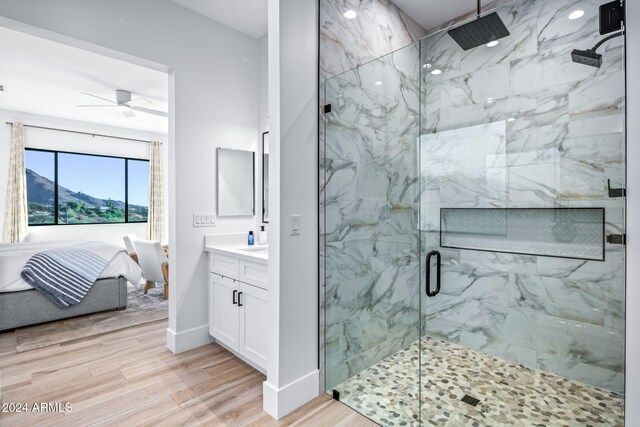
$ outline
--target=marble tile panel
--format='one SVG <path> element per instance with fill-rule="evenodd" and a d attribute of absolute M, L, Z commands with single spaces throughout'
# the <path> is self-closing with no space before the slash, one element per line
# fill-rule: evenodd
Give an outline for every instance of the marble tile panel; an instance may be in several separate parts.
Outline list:
<path fill-rule="evenodd" d="M 569 378 L 582 383 L 595 386 L 621 394 L 624 390 L 624 376 L 622 373 L 601 368 L 585 363 L 576 363 L 560 358 L 553 354 L 548 354 L 540 352 L 537 357 L 539 368 L 544 371 L 553 372 L 562 377 Z"/>
<path fill-rule="evenodd" d="M 512 297 L 517 301 L 517 306 L 536 312 L 565 319 L 570 319 L 598 325 L 604 325 L 604 318 L 606 310 L 606 302 L 602 300 L 603 292 L 596 284 L 581 282 L 576 282 L 559 279 L 516 274 Z"/>
<path fill-rule="evenodd" d="M 556 196 L 558 200 L 604 200 L 606 187 L 604 174 L 604 170 L 601 166 L 579 161 L 562 161 L 555 164 L 555 181 Z"/>
<path fill-rule="evenodd" d="M 569 111 L 572 120 L 580 120 L 611 115 L 619 115 L 624 113 L 625 88 L 624 75 L 622 72 L 618 72 L 595 77 L 591 79 L 586 79 L 570 90 L 569 95 Z"/>
<path fill-rule="evenodd" d="M 356 200 L 358 197 L 356 191 L 356 186 L 352 184 L 354 183 L 357 175 L 357 163 L 349 161 L 330 160 L 325 163 L 325 185 L 323 189 L 326 203 L 342 200 Z"/>
<path fill-rule="evenodd" d="M 555 47 L 572 43 L 598 34 L 598 8 L 601 3 L 595 0 L 571 0 L 562 2 L 552 2 L 554 1 L 543 2 L 539 16 L 536 18 L 538 50 L 543 51 Z M 570 13 L 578 9 L 586 12 L 582 18 L 573 20 L 567 19 Z"/>
<path fill-rule="evenodd" d="M 451 109 L 458 108 L 473 104 L 483 104 L 489 99 L 496 99 L 505 97 L 509 95 L 509 85 L 504 83 L 509 81 L 510 69 L 508 62 L 488 68 L 482 69 L 472 73 L 448 80 L 440 84 L 441 88 L 441 108 L 446 110 Z"/>
<path fill-rule="evenodd" d="M 510 88 L 511 95 L 540 91 L 548 87 L 580 81 L 596 75 L 598 69 L 580 64 L 573 63 L 571 59 L 570 52 L 561 52 L 560 54 L 554 55 L 536 53 L 534 55 L 514 60 L 510 63 L 511 69 L 509 76 Z"/>
<path fill-rule="evenodd" d="M 586 119 L 576 119 L 572 118 L 569 123 L 569 138 L 576 138 L 607 134 L 622 133 L 624 129 L 624 117 L 621 113 L 616 115 L 608 115 L 600 117 L 593 117 Z"/>
<path fill-rule="evenodd" d="M 556 171 L 556 165 L 540 164 L 531 165 L 508 167 L 508 199 L 511 203 L 520 201 L 527 202 L 548 202 L 553 201 L 557 198 L 556 181 L 555 177 Z"/>
<path fill-rule="evenodd" d="M 567 85 L 556 85 L 539 91 L 523 93 L 500 99 L 484 106 L 485 122 L 494 122 L 514 119 L 508 123 L 508 130 L 519 130 L 537 126 L 553 125 L 569 122 L 569 92 L 571 87 Z"/>
<path fill-rule="evenodd" d="M 490 268 L 495 271 L 528 274 L 536 274 L 538 265 L 536 256 L 522 255 L 501 253 L 480 251 L 462 251 L 459 258 L 461 266 L 468 266 L 474 268 Z"/>
<path fill-rule="evenodd" d="M 438 114 L 437 131 L 440 132 L 460 128 L 473 126 L 482 124 L 485 121 L 484 118 L 485 111 L 483 105 L 475 104 L 459 108 L 447 110 L 440 110 Z"/>
<path fill-rule="evenodd" d="M 349 0 L 325 0 L 320 2 L 321 66 L 321 77 L 325 79 L 360 65 L 406 46 L 421 38 L 425 33 L 423 29 L 409 17 L 398 9 L 394 4 L 385 0 L 370 0 L 353 2 Z M 346 20 L 343 15 L 345 11 L 350 9 L 357 10 L 358 14 L 354 20 Z"/>
<path fill-rule="evenodd" d="M 569 130 L 567 123 L 559 123 L 561 124 L 548 125 L 537 128 L 538 133 L 537 160 L 538 163 L 551 163 L 559 161 L 562 148 L 562 144 L 566 141 Z"/>

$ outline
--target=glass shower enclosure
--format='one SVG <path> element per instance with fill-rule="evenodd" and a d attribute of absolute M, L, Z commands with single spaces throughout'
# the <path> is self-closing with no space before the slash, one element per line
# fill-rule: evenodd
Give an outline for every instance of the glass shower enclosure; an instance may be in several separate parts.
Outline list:
<path fill-rule="evenodd" d="M 419 42 L 325 81 L 324 101 L 332 106 L 324 121 L 322 154 L 321 221 L 325 391 L 381 425 L 495 425 L 515 423 L 596 422 L 613 425 L 623 424 L 625 252 L 625 111 L 624 37 L 616 37 L 601 46 L 602 62 L 600 68 L 572 62 L 572 50 L 590 48 L 603 38 L 598 32 L 598 2 L 591 0 L 568 2 L 515 0 L 495 10 L 511 33 L 496 45 L 464 50 L 443 30 L 430 35 Z M 567 19 L 576 8 L 585 12 L 581 19 Z"/>

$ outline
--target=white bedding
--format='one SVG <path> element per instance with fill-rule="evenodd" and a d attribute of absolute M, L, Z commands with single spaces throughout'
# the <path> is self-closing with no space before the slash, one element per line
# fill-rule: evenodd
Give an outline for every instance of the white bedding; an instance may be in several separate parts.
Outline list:
<path fill-rule="evenodd" d="M 36 253 L 49 249 L 81 244 L 91 246 L 94 250 L 104 248 L 105 253 L 112 253 L 114 245 L 103 242 L 56 241 L 58 242 L 30 242 L 14 244 L 0 244 L 0 292 L 11 292 L 34 289 L 20 277 L 21 270 L 30 257 Z M 124 277 L 130 282 L 136 284 L 141 280 L 141 270 L 123 248 L 111 260 L 99 278 L 113 278 Z"/>

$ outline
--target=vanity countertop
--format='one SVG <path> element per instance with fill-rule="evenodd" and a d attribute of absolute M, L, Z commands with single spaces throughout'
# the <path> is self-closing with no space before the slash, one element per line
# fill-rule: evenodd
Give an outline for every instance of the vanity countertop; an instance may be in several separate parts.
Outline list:
<path fill-rule="evenodd" d="M 253 246 L 237 244 L 213 244 L 205 246 L 205 251 L 208 252 L 219 253 L 223 255 L 230 255 L 238 258 L 260 263 L 264 264 L 268 264 L 268 245 L 253 245 Z"/>

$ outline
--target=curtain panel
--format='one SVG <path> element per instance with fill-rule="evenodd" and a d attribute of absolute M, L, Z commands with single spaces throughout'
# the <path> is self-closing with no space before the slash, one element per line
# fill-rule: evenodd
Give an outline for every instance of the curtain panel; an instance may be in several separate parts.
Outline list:
<path fill-rule="evenodd" d="M 156 141 L 151 141 L 150 146 L 149 188 L 149 201 L 147 231 L 147 239 L 163 242 L 164 223 L 163 200 L 163 177 L 162 154 L 162 146 L 160 142 Z"/>
<path fill-rule="evenodd" d="M 3 229 L 3 241 L 9 243 L 15 243 L 24 241 L 28 233 L 28 213 L 25 162 L 24 129 L 22 123 L 13 123 L 12 128 L 8 178 L 6 204 Z"/>

